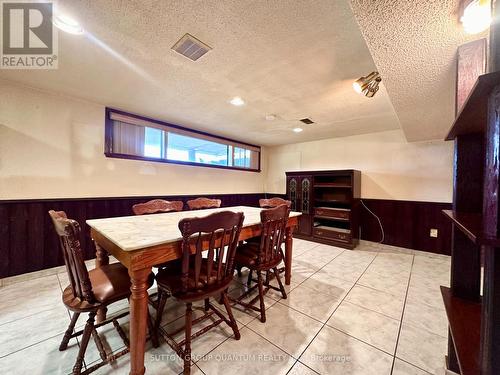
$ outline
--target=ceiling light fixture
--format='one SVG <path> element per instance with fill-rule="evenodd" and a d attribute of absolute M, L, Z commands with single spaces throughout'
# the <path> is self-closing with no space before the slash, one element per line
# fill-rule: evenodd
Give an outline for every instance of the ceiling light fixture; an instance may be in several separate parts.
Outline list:
<path fill-rule="evenodd" d="M 460 19 L 463 25 L 465 32 L 469 34 L 476 34 L 481 32 L 487 29 L 491 24 L 492 19 L 491 10 L 491 5 L 490 0 L 473 0 L 465 7 L 463 15 Z"/>
<path fill-rule="evenodd" d="M 367 97 L 371 98 L 376 94 L 379 89 L 379 84 L 382 80 L 379 73 L 375 71 L 366 76 L 367 77 L 362 77 L 357 80 L 353 83 L 353 87 L 356 92 L 360 94 L 363 94 Z"/>
<path fill-rule="evenodd" d="M 268 114 L 270 115 L 266 115 L 265 118 L 268 121 L 274 121 L 277 117 L 277 116 L 273 114 Z"/>
<path fill-rule="evenodd" d="M 78 35 L 84 34 L 84 30 L 80 24 L 74 19 L 66 15 L 62 14 L 58 14 L 54 16 L 53 21 L 54 26 L 55 26 L 61 30 L 71 34 Z"/>
<path fill-rule="evenodd" d="M 245 104 L 244 100 L 240 97 L 235 97 L 230 100 L 230 104 L 234 105 L 235 106 L 241 106 Z"/>
<path fill-rule="evenodd" d="M 292 130 L 296 133 L 299 133 L 303 131 L 303 129 L 298 127 L 296 128 L 295 128 Z"/>

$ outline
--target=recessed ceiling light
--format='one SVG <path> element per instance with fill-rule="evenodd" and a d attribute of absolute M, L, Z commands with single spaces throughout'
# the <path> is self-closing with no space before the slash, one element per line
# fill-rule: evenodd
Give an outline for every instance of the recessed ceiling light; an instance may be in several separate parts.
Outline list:
<path fill-rule="evenodd" d="M 474 34 L 479 33 L 487 29 L 490 25 L 492 20 L 490 0 L 472 0 L 467 6 L 464 11 L 461 21 L 464 27 L 465 32 L 469 34 Z"/>
<path fill-rule="evenodd" d="M 244 100 L 240 97 L 235 97 L 230 100 L 230 103 L 235 106 L 241 106 L 245 104 Z"/>
<path fill-rule="evenodd" d="M 303 131 L 303 129 L 298 127 L 296 128 L 295 128 L 292 130 L 296 133 L 299 133 Z"/>
<path fill-rule="evenodd" d="M 76 35 L 80 35 L 84 33 L 84 30 L 80 24 L 74 19 L 66 15 L 62 14 L 59 14 L 54 16 L 53 20 L 53 24 L 59 29 L 68 33 Z"/>

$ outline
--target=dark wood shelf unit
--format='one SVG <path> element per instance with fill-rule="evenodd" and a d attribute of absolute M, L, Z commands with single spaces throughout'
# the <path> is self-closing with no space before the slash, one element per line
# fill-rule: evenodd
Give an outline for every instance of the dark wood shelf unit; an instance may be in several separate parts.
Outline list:
<path fill-rule="evenodd" d="M 347 218 L 339 218 L 326 216 L 318 215 L 314 215 L 314 218 L 322 219 L 322 220 L 339 221 L 344 221 L 348 222 L 351 220 Z"/>
<path fill-rule="evenodd" d="M 500 71 L 497 72 L 481 75 L 476 82 L 461 110 L 458 114 L 445 140 L 454 140 L 456 136 L 475 133 L 484 133 L 486 128 L 487 120 L 487 109 L 489 94 L 498 83 L 500 80 Z"/>
<path fill-rule="evenodd" d="M 454 140 L 454 179 L 453 210 L 443 210 L 444 215 L 452 222 L 452 254 L 450 288 L 440 287 L 449 323 L 449 332 L 447 365 L 450 370 L 463 375 L 500 375 L 500 208 L 500 117 L 500 71 L 480 76 L 447 135 L 446 140 Z"/>
<path fill-rule="evenodd" d="M 473 242 L 477 244 L 479 240 L 480 234 L 482 231 L 482 213 L 463 213 L 457 212 L 453 210 L 443 210 L 443 213 Z"/>
<path fill-rule="evenodd" d="M 327 170 L 323 171 L 308 171 L 286 172 L 287 182 L 287 198 L 292 201 L 292 210 L 303 212 L 295 235 L 296 237 L 313 241 L 352 249 L 356 247 L 359 242 L 359 206 L 361 173 L 355 170 Z"/>
<path fill-rule="evenodd" d="M 350 204 L 350 201 L 346 200 L 326 199 L 316 199 L 313 201 L 320 203 L 333 203 L 346 204 Z"/>
<path fill-rule="evenodd" d="M 453 295 L 450 288 L 441 286 L 441 291 L 448 319 L 452 337 L 459 364 L 460 372 L 463 375 L 470 375 L 479 374 L 480 363 L 479 358 L 481 319 L 481 304 L 455 297 Z"/>
<path fill-rule="evenodd" d="M 483 232 L 483 218 L 481 213 L 477 213 L 457 212 L 453 210 L 443 210 L 444 215 L 448 217 L 458 229 L 468 237 L 474 244 L 483 245 L 500 246 L 500 240 L 498 237 L 488 236 Z"/>
<path fill-rule="evenodd" d="M 318 184 L 314 184 L 314 188 L 330 188 L 334 187 L 335 188 L 345 188 L 349 189 L 353 187 L 349 184 L 335 183 L 316 183 Z"/>

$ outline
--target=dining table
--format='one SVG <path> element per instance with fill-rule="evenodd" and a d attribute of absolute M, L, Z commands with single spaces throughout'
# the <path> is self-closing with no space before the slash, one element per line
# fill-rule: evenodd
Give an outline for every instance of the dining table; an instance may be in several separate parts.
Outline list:
<path fill-rule="evenodd" d="M 181 258 L 182 254 L 181 247 L 182 238 L 178 226 L 179 221 L 185 218 L 208 216 L 213 213 L 223 211 L 242 212 L 245 217 L 239 239 L 243 241 L 261 235 L 260 208 L 245 206 L 234 206 L 219 208 L 165 213 L 149 215 L 106 218 L 87 220 L 96 249 L 96 268 L 109 264 L 109 255 L 112 255 L 127 268 L 131 281 L 130 314 L 130 375 L 140 375 L 145 373 L 144 358 L 146 345 L 149 287 L 148 279 L 152 271 L 152 267 Z M 285 283 L 289 286 L 291 279 L 293 236 L 294 229 L 298 224 L 298 218 L 302 213 L 292 211 L 287 222 L 284 247 Z M 106 316 L 106 310 L 101 310 L 98 315 L 98 320 L 102 321 Z"/>

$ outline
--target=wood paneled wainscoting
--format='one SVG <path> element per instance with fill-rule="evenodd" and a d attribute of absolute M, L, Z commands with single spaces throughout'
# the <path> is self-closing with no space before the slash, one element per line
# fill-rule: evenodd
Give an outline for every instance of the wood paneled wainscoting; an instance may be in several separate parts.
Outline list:
<path fill-rule="evenodd" d="M 371 199 L 362 198 L 363 203 L 380 218 L 385 232 L 384 244 L 441 254 L 451 255 L 451 232 L 452 226 L 441 211 L 451 209 L 451 203 L 424 202 L 414 201 Z M 382 235 L 377 220 L 361 204 L 361 239 L 377 242 L 381 240 Z M 438 229 L 438 238 L 430 237 L 430 229 Z"/>
<path fill-rule="evenodd" d="M 153 199 L 180 200 L 185 202 L 198 196 L 185 196 L 155 196 L 133 197 L 68 199 L 52 199 L 0 201 L 0 278 L 46 269 L 64 264 L 58 241 L 47 212 L 51 209 L 64 211 L 81 224 L 84 235 L 82 246 L 87 260 L 95 257 L 95 249 L 91 240 L 88 227 L 84 224 L 86 219 L 133 215 L 132 205 Z M 444 209 L 451 209 L 451 204 L 444 203 L 371 199 L 362 200 L 381 219 L 385 232 L 385 244 L 442 254 L 450 254 L 451 225 L 440 211 Z M 286 195 L 256 193 L 252 194 L 238 194 L 204 195 L 205 197 L 222 200 L 222 207 L 242 205 L 258 207 L 258 199 L 278 196 L 286 199 Z M 361 239 L 378 242 L 381 238 L 378 222 L 365 208 L 361 207 Z M 428 233 L 432 227 L 438 229 L 438 238 L 431 238 Z"/>
<path fill-rule="evenodd" d="M 86 259 L 95 258 L 95 248 L 91 239 L 89 227 L 85 224 L 85 220 L 90 219 L 133 215 L 132 206 L 152 199 L 181 200 L 185 202 L 199 196 L 159 196 L 103 198 L 65 199 L 40 199 L 0 201 L 0 278 L 17 275 L 63 265 L 64 261 L 48 212 L 51 209 L 58 211 L 65 211 L 69 217 L 78 221 L 82 227 L 83 237 L 82 249 L 84 249 Z M 258 207 L 258 199 L 265 198 L 265 194 L 256 193 L 254 194 L 240 194 L 202 195 L 209 198 L 222 200 L 222 207 L 243 205 Z"/>

